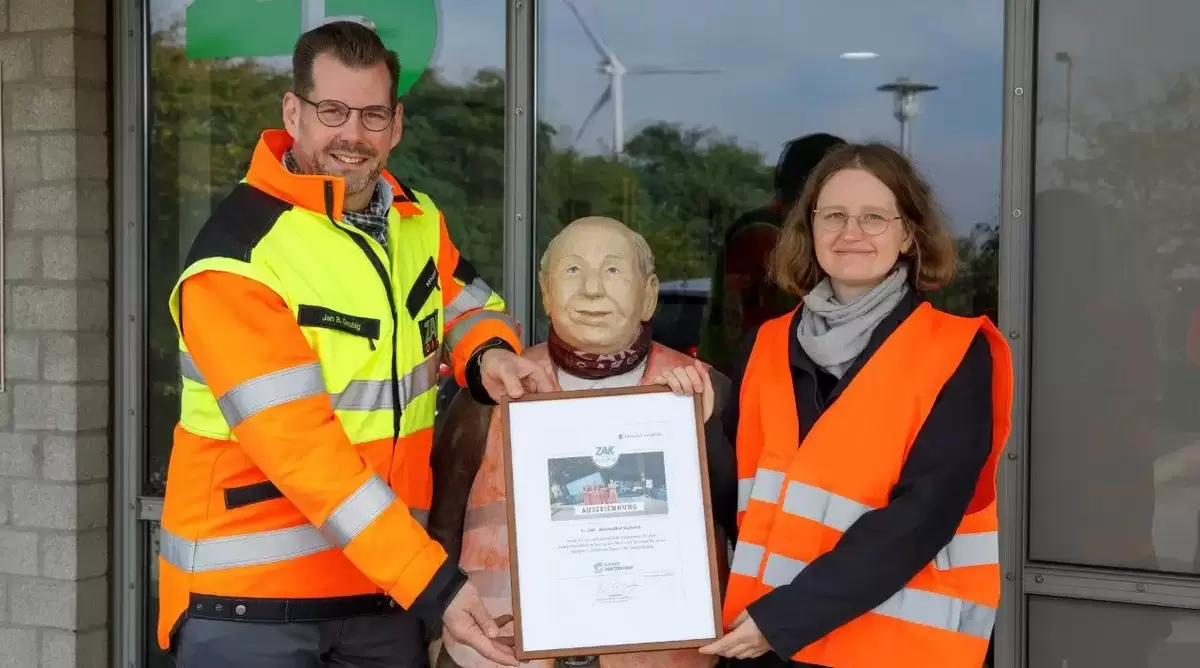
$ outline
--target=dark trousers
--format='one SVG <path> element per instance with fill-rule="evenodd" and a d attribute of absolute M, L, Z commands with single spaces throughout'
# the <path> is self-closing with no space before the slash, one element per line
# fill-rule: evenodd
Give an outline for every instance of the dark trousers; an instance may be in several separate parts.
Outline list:
<path fill-rule="evenodd" d="M 314 622 L 263 623 L 189 618 L 181 624 L 176 637 L 175 665 L 179 668 L 428 668 L 428 657 L 419 623 L 407 614 L 359 616 L 341 620 Z"/>

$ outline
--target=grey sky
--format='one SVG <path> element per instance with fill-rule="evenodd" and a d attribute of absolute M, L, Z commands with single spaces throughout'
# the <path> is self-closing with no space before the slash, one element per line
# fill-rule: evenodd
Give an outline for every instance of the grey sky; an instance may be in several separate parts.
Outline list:
<path fill-rule="evenodd" d="M 843 0 L 825 3 L 773 0 L 576 0 L 587 21 L 628 66 L 685 66 L 721 69 L 716 75 L 626 77 L 625 114 L 626 140 L 648 123 L 660 120 L 713 128 L 775 161 L 780 144 L 793 137 L 822 130 L 853 139 L 899 140 L 890 95 L 874 91 L 876 86 L 901 75 L 939 85 L 940 90 L 921 96 L 921 114 L 911 127 L 914 158 L 931 180 L 960 231 L 979 221 L 995 222 L 999 208 L 1003 51 L 1003 3 L 998 0 L 927 0 L 917 3 L 883 0 Z M 540 0 L 538 106 L 542 119 L 564 130 L 564 141 L 571 138 L 608 82 L 596 69 L 600 59 L 563 0 Z M 504 66 L 504 0 L 440 1 L 442 25 L 435 65 L 457 80 L 479 68 Z M 612 139 L 612 107 L 606 107 L 593 121 L 578 145 L 584 151 L 600 151 Z M 179 19 L 188 0 L 152 0 L 152 21 L 156 26 Z M 875 51 L 880 58 L 855 61 L 839 59 L 844 51 Z"/>

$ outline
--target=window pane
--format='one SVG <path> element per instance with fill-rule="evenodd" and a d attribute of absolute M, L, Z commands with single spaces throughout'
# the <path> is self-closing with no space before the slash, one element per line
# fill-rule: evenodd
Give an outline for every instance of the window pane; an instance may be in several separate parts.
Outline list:
<path fill-rule="evenodd" d="M 179 406 L 177 343 L 167 301 L 191 242 L 215 206 L 242 176 L 261 130 L 281 126 L 281 96 L 290 86 L 290 52 L 298 33 L 277 26 L 300 26 L 300 3 L 244 3 L 237 13 L 220 12 L 226 4 L 201 0 L 150 0 L 149 84 L 148 295 L 150 327 L 148 347 L 148 445 L 145 493 L 161 495 Z M 501 0 L 438 3 L 373 3 L 369 17 L 403 60 L 401 87 L 417 81 L 403 96 L 405 123 L 402 141 L 392 154 L 388 165 L 405 185 L 430 195 L 444 212 L 453 240 L 492 286 L 502 291 L 502 229 L 504 122 L 505 3 Z M 413 24 L 428 23 L 427 35 L 414 34 Z M 421 73 L 432 54 L 432 66 Z"/>
<path fill-rule="evenodd" d="M 1200 18 L 1200 5 L 1186 0 L 1149 0 L 1140 4 L 1105 0 L 1045 0 L 1039 3 L 1036 193 L 1033 212 L 1033 254 L 1030 555 L 1032 559 L 1112 567 L 1199 573 L 1200 465 L 1200 238 L 1195 117 L 1200 51 L 1191 29 Z"/>
<path fill-rule="evenodd" d="M 1034 596 L 1028 599 L 1028 668 L 1194 668 L 1200 655 L 1200 611 Z"/>
<path fill-rule="evenodd" d="M 569 221 L 592 214 L 617 218 L 645 236 L 654 254 L 662 290 L 653 329 L 656 340 L 724 367 L 749 330 L 798 303 L 766 283 L 764 264 L 781 220 L 774 185 L 774 171 L 784 142 L 813 133 L 829 133 L 848 140 L 901 141 L 892 93 L 876 89 L 901 77 L 939 87 L 921 95 L 907 126 L 911 153 L 942 198 L 965 256 L 960 281 L 932 298 L 955 312 L 995 315 L 1002 118 L 1003 3 L 924 0 L 919 2 L 785 3 L 756 0 L 611 0 L 602 3 L 574 0 L 539 4 L 537 254 Z M 548 326 L 539 301 L 534 340 L 545 340 Z"/>

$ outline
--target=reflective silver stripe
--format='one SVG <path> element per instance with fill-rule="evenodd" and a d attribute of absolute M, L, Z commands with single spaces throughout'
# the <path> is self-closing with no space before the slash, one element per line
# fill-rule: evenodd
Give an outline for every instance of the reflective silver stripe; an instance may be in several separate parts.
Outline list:
<path fill-rule="evenodd" d="M 160 554 L 166 562 L 185 572 L 194 573 L 282 562 L 334 549 L 329 534 L 332 528 L 341 528 L 341 522 L 360 510 L 370 515 L 370 501 L 380 501 L 387 494 L 381 494 L 373 477 L 335 511 L 336 520 L 333 524 L 327 520 L 325 533 L 308 524 L 283 529 L 195 541 L 181 538 L 164 529 L 160 529 L 159 540 Z M 423 528 L 428 526 L 428 511 L 410 508 L 410 513 Z M 370 520 L 349 532 L 356 535 Z M 373 515 L 377 516 L 392 502 L 388 501 Z"/>
<path fill-rule="evenodd" d="M 875 608 L 873 612 L 899 620 L 966 634 L 983 639 L 989 639 L 994 624 L 996 608 L 932 592 L 905 587 Z M 768 556 L 763 571 L 762 582 L 771 587 L 780 587 L 790 583 L 807 567 L 805 562 L 773 553 Z"/>
<path fill-rule="evenodd" d="M 345 547 L 365 528 L 381 515 L 394 501 L 396 497 L 392 489 L 376 475 L 372 475 L 356 490 L 347 497 L 328 517 L 321 528 L 321 532 L 334 544 L 340 547 Z"/>
<path fill-rule="evenodd" d="M 198 383 L 204 384 L 205 382 L 202 375 L 199 370 L 190 354 L 186 352 L 179 351 L 179 362 L 180 372 L 183 377 Z"/>
<path fill-rule="evenodd" d="M 469 311 L 484 307 L 492 293 L 490 286 L 481 278 L 477 277 L 470 284 L 466 285 L 456 298 L 446 307 L 444 314 L 444 321 L 449 322 Z"/>
<path fill-rule="evenodd" d="M 769 469 L 759 468 L 756 473 L 750 499 L 772 503 L 777 503 L 785 480 L 785 473 Z"/>
<path fill-rule="evenodd" d="M 266 374 L 244 382 L 231 390 L 217 400 L 218 405 L 230 429 L 261 411 L 276 406 L 301 398 L 325 392 L 320 363 L 314 362 Z"/>
<path fill-rule="evenodd" d="M 875 609 L 875 613 L 908 622 L 965 634 L 986 640 L 990 637 L 996 614 L 995 608 L 936 593 L 905 587 Z"/>
<path fill-rule="evenodd" d="M 827 491 L 805 483 L 793 481 L 788 484 L 782 505 L 784 512 L 811 520 L 845 533 L 862 515 L 872 510 L 871 506 Z M 999 562 L 998 533 L 993 531 L 956 535 L 936 556 L 933 563 L 936 569 L 941 570 L 971 566 L 995 564 Z M 760 469 L 759 478 L 763 477 Z"/>
<path fill-rule="evenodd" d="M 789 558 L 781 555 L 772 553 L 768 555 L 762 578 L 763 583 L 772 587 L 778 587 L 790 584 L 795 577 L 807 566 L 806 562 Z"/>
<path fill-rule="evenodd" d="M 737 510 L 741 512 L 746 510 L 752 493 L 754 482 L 754 478 L 741 478 L 738 482 L 738 495 Z"/>
<path fill-rule="evenodd" d="M 519 326 L 513 318 L 503 312 L 486 310 L 473 313 L 464 317 L 450 328 L 445 337 L 445 345 L 448 351 L 454 350 L 470 330 L 482 322 L 488 320 L 497 320 L 502 322 L 514 332 L 520 332 Z"/>
<path fill-rule="evenodd" d="M 393 405 L 391 387 L 391 382 L 387 380 L 356 380 L 349 383 L 342 393 L 331 393 L 330 397 L 335 410 L 350 411 L 366 411 L 391 409 Z"/>
<path fill-rule="evenodd" d="M 436 356 L 432 356 L 411 370 L 400 379 L 400 392 L 402 404 L 401 410 L 422 394 L 436 387 L 438 377 L 439 361 Z"/>
<path fill-rule="evenodd" d="M 166 562 L 185 572 L 194 573 L 239 567 L 269 564 L 290 560 L 332 549 L 325 537 L 312 526 L 308 524 L 291 528 L 195 541 L 181 538 L 162 528 L 160 534 L 160 553 Z"/>
<path fill-rule="evenodd" d="M 390 380 L 357 380 L 349 383 L 343 392 L 329 394 L 336 410 L 386 410 L 392 408 L 392 398 Z M 402 401 L 402 408 L 418 396 L 436 386 L 439 362 L 436 357 L 430 357 L 400 379 Z M 189 353 L 180 352 L 179 357 L 180 372 L 182 376 L 201 384 L 205 382 Z"/>
<path fill-rule="evenodd" d="M 389 380 L 357 380 L 348 383 L 346 389 L 339 393 L 331 393 L 331 399 L 335 410 L 351 411 L 390 410 L 393 406 L 391 384 Z M 430 357 L 402 377 L 399 382 L 402 410 L 418 396 L 436 387 L 439 362 L 437 357 Z"/>
<path fill-rule="evenodd" d="M 731 573 L 752 577 L 758 577 L 758 570 L 766 551 L 764 546 L 746 542 L 740 540 L 735 548 L 733 557 L 730 564 Z"/>
<path fill-rule="evenodd" d="M 974 566 L 999 564 L 999 556 L 998 532 L 994 531 L 989 532 L 967 533 L 955 535 L 947 545 L 939 551 L 934 560 L 934 567 L 938 570 L 946 570 Z"/>
<path fill-rule="evenodd" d="M 861 516 L 873 508 L 850 499 L 801 482 L 791 481 L 782 505 L 784 512 L 806 518 L 844 532 Z"/>

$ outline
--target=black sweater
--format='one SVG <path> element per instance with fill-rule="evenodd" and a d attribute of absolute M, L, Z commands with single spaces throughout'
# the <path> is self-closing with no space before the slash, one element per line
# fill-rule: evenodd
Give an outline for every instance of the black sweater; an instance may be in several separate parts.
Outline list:
<path fill-rule="evenodd" d="M 774 651 L 751 661 L 729 660 L 726 665 L 740 667 L 797 665 L 787 658 L 885 601 L 902 588 L 950 541 L 962 520 L 991 449 L 991 354 L 987 341 L 979 333 L 940 394 L 916 438 L 886 507 L 866 513 L 846 531 L 836 547 L 812 562 L 788 585 L 779 587 L 749 606 L 748 611 Z M 805 425 L 812 425 L 836 398 L 880 345 L 919 306 L 920 298 L 911 292 L 876 328 L 866 348 L 840 381 L 814 364 L 802 350 L 796 337 L 791 337 L 789 357 L 803 439 Z M 734 443 L 737 427 L 737 402 L 729 402 L 722 420 Z M 737 397 L 748 357 L 756 337 L 749 338 L 733 377 Z"/>

